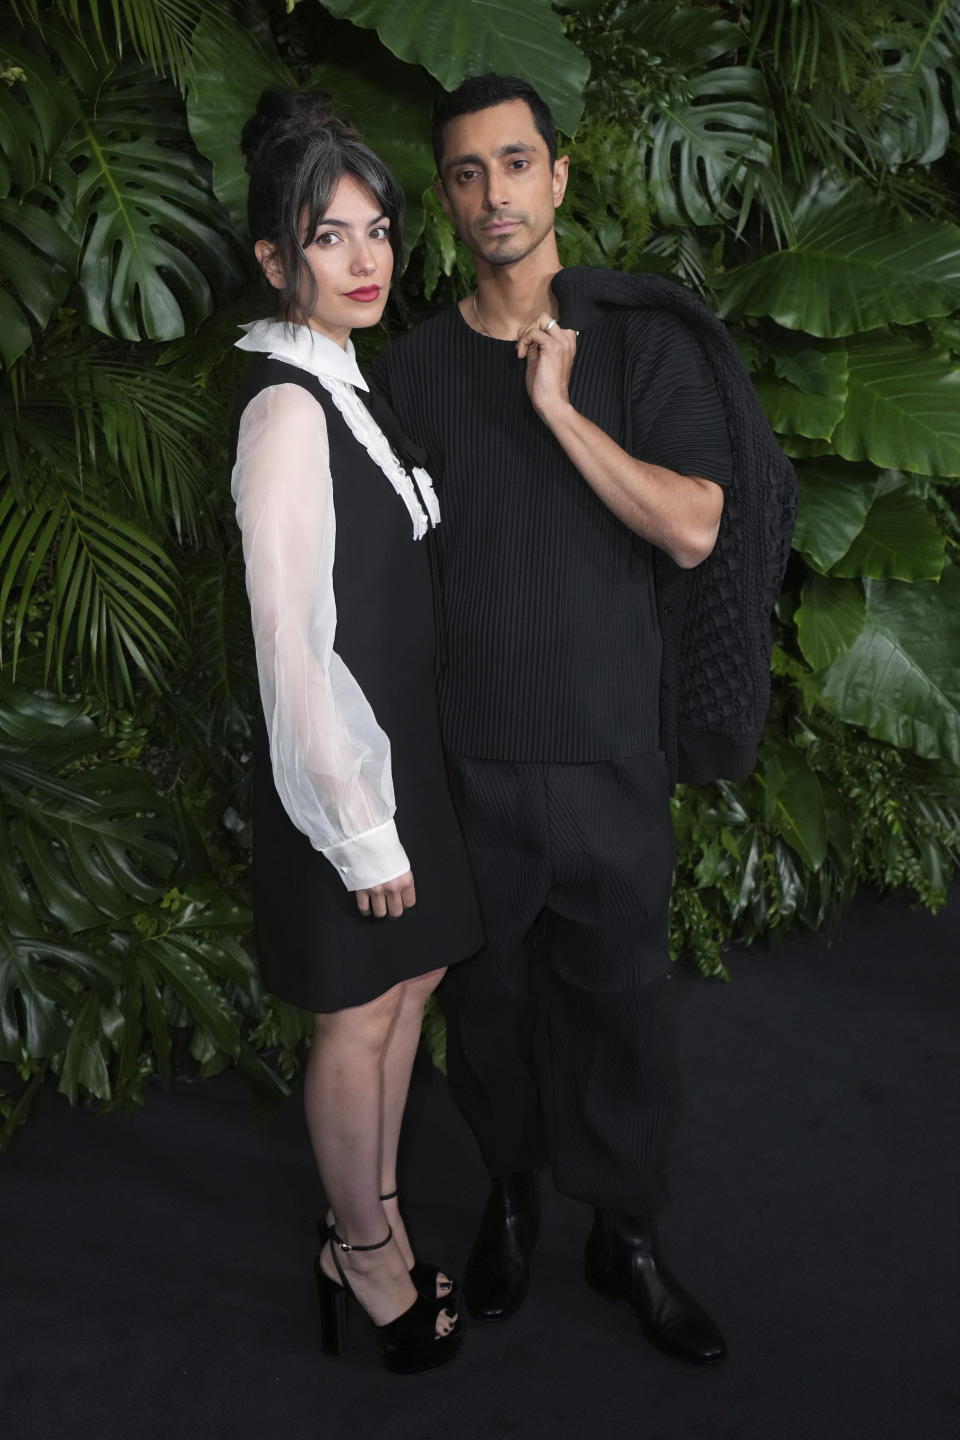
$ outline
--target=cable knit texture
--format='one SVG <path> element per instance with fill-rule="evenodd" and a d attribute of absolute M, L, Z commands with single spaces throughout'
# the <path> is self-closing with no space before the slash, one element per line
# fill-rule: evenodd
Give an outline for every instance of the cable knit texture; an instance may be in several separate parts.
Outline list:
<path fill-rule="evenodd" d="M 656 276 L 633 276 L 597 269 L 573 267 L 559 272 L 552 282 L 565 327 L 581 329 L 617 308 L 657 308 L 676 315 L 695 332 L 726 408 L 733 466 L 717 543 L 709 558 L 692 571 L 681 571 L 662 550 L 656 556 L 657 599 L 664 645 L 661 685 L 661 734 L 673 774 L 680 780 L 705 783 L 717 777 L 742 778 L 752 770 L 769 701 L 771 637 L 770 618 L 786 568 L 796 513 L 796 475 L 778 444 L 741 359 L 723 323 L 701 301 L 680 286 Z"/>

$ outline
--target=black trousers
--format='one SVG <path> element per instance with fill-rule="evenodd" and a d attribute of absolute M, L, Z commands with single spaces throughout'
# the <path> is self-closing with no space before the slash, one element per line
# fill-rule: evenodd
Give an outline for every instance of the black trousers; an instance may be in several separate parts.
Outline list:
<path fill-rule="evenodd" d="M 550 1163 L 557 1189 L 589 1204 L 636 1214 L 654 1208 L 663 1199 L 662 1157 L 676 1109 L 677 1085 L 667 923 L 675 844 L 669 808 L 669 785 L 664 758 L 658 752 L 616 762 L 546 764 L 450 759 L 451 790 L 464 832 L 482 910 L 486 940 L 480 955 L 452 969 L 438 992 L 448 1026 L 448 1075 L 455 1101 L 475 1134 L 491 1175 Z"/>

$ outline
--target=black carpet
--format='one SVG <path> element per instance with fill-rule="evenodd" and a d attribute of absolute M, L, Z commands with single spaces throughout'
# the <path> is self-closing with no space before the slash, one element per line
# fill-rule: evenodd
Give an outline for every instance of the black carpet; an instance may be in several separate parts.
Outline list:
<path fill-rule="evenodd" d="M 195 1440 L 521 1440 L 641 1437 L 645 1440 L 954 1440 L 960 1433 L 957 1212 L 960 1118 L 956 1039 L 960 959 L 960 895 L 937 920 L 893 901 L 858 904 L 833 949 L 802 938 L 777 951 L 734 951 L 731 985 L 707 984 L 683 973 L 688 1103 L 669 1171 L 675 1198 L 660 1226 L 670 1265 L 723 1324 L 731 1349 L 726 1365 L 701 1372 L 649 1349 L 626 1305 L 608 1306 L 585 1288 L 580 1270 L 589 1213 L 544 1186 L 545 1222 L 530 1298 L 504 1326 L 471 1325 L 460 1360 L 419 1378 L 391 1376 L 380 1367 L 370 1329 L 354 1311 L 348 1348 L 337 1361 L 320 1355 L 311 1268 L 319 1198 L 297 1100 L 265 1124 L 251 1120 L 246 1086 L 234 1076 L 152 1092 L 147 1112 L 130 1122 L 75 1109 L 51 1092 L 0 1168 L 3 1274 L 0 1304 L 0 1427 L 10 1440 Z M 478 1159 L 437 1074 L 423 1065 L 412 1100 L 404 1169 L 407 1210 L 426 1257 L 463 1262 L 486 1189 Z"/>

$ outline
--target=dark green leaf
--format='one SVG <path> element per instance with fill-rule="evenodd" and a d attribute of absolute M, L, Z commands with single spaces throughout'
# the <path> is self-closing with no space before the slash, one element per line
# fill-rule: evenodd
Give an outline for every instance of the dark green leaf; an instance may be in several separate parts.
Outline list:
<path fill-rule="evenodd" d="M 260 24 L 242 25 L 229 17 L 219 14 L 205 16 L 195 30 L 188 80 L 187 113 L 191 135 L 198 150 L 213 164 L 213 190 L 240 233 L 246 233 L 246 201 L 248 182 L 239 142 L 243 125 L 254 114 L 261 91 L 271 87 L 290 88 L 296 85 L 295 77 L 277 55 L 267 26 Z"/>
<path fill-rule="evenodd" d="M 823 670 L 851 647 L 863 630 L 866 619 L 866 608 L 861 587 L 846 581 L 838 581 L 812 572 L 804 583 L 801 603 L 794 617 L 797 627 L 799 644 L 805 659 L 815 671 Z"/>
<path fill-rule="evenodd" d="M 311 77 L 311 83 L 321 84 L 334 95 L 339 109 L 360 131 L 366 143 L 381 157 L 403 188 L 407 200 L 404 225 L 404 241 L 407 254 L 414 247 L 424 226 L 422 195 L 431 184 L 435 172 L 427 122 L 432 99 L 431 89 L 419 71 L 398 61 L 379 46 L 360 68 L 323 64 Z"/>
<path fill-rule="evenodd" d="M 799 485 L 798 515 L 793 537 L 793 546 L 804 553 L 816 568 L 826 572 L 846 553 L 863 526 L 876 492 L 876 472 L 867 468 L 845 465 L 835 460 L 824 460 L 818 463 L 803 465 L 798 471 Z"/>
<path fill-rule="evenodd" d="M 209 189 L 205 166 L 191 149 L 181 102 L 172 86 L 139 70 L 112 75 L 100 96 L 95 118 L 87 120 L 69 158 L 82 167 L 78 188 L 78 217 L 85 234 L 80 280 L 87 320 L 102 332 L 131 340 L 175 338 L 211 312 L 215 290 L 236 282 L 241 274 L 236 244 Z"/>
<path fill-rule="evenodd" d="M 867 616 L 859 639 L 820 676 L 823 700 L 843 721 L 865 727 L 871 735 L 930 758 L 946 758 L 960 766 L 960 667 L 956 664 L 960 648 L 960 570 L 948 564 L 939 581 L 910 584 L 894 581 L 865 581 Z"/>
<path fill-rule="evenodd" d="M 818 870 L 827 856 L 827 823 L 826 810 L 818 778 L 799 751 L 789 743 L 769 737 L 762 752 L 761 778 L 765 787 L 765 816 L 810 869 Z"/>
<path fill-rule="evenodd" d="M 69 1025 L 63 1013 L 67 1007 L 79 1008 L 84 1000 L 84 993 L 69 990 L 57 974 L 73 975 L 86 984 L 96 984 L 101 993 L 111 993 L 116 983 L 116 973 L 110 960 L 50 935 L 15 936 L 0 921 L 0 1060 L 18 1064 L 23 1054 L 45 1059 L 63 1049 L 69 1037 Z"/>
<path fill-rule="evenodd" d="M 924 475 L 960 476 L 960 373 L 942 356 L 924 349 L 905 336 L 879 333 L 848 342 L 848 393 L 846 409 L 830 440 L 835 450 L 847 460 L 868 460 L 883 469 L 901 469 Z"/>
<path fill-rule="evenodd" d="M 893 321 L 903 324 L 950 313 L 960 307 L 960 229 L 948 223 L 905 219 L 880 197 L 862 191 L 846 193 L 830 182 L 823 182 L 805 200 L 798 214 L 796 242 L 732 272 L 723 294 L 721 312 L 725 315 L 768 315 L 787 328 L 821 336 L 843 336 L 870 330 Z"/>
<path fill-rule="evenodd" d="M 843 414 L 847 396 L 847 359 L 844 351 L 834 351 L 818 356 L 823 365 L 818 366 L 813 378 L 817 389 L 807 389 L 791 381 L 761 379 L 756 382 L 756 388 L 772 428 L 777 432 L 813 438 L 829 439 Z M 801 372 L 796 363 L 792 372 L 795 377 L 805 379 L 808 372 Z M 825 391 L 820 389 L 821 384 L 827 387 Z"/>
<path fill-rule="evenodd" d="M 101 1022 L 101 1001 L 96 994 L 90 993 L 74 1019 L 61 1067 L 59 1091 L 67 1097 L 71 1104 L 75 1104 L 81 1090 L 100 1099 L 108 1099 L 112 1092 L 104 1050 L 105 1039 Z"/>
<path fill-rule="evenodd" d="M 324 7 L 332 14 L 365 28 L 375 29 L 384 45 L 401 59 L 424 67 L 449 92 L 467 76 L 493 71 L 518 75 L 533 85 L 551 107 L 558 127 L 570 136 L 575 133 L 582 109 L 582 91 L 590 70 L 587 59 L 565 38 L 563 24 L 549 0 L 526 0 L 525 5 L 509 7 L 500 0 L 462 0 L 454 7 L 446 0 L 324 0 Z"/>
<path fill-rule="evenodd" d="M 921 497 L 901 489 L 879 496 L 873 501 L 862 529 L 843 558 L 833 566 L 832 573 L 837 576 L 918 581 L 938 578 L 944 566 L 946 539 L 928 505 Z"/>
<path fill-rule="evenodd" d="M 689 97 L 651 107 L 646 120 L 653 138 L 648 163 L 648 187 L 662 223 L 669 225 L 713 225 L 718 219 L 735 220 L 742 227 L 758 184 L 769 188 L 776 183 L 770 167 L 770 139 L 773 123 L 763 80 L 758 72 L 742 67 L 729 66 L 710 70 L 688 82 Z"/>

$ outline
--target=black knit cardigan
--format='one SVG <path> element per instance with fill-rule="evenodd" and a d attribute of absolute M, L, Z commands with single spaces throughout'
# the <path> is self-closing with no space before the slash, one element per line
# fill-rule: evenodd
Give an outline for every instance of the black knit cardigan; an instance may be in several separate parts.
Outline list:
<path fill-rule="evenodd" d="M 681 570 L 663 550 L 655 550 L 657 604 L 663 638 L 661 694 L 661 738 L 674 779 L 702 784 L 721 777 L 740 779 L 752 772 L 770 695 L 771 614 L 785 572 L 796 513 L 796 475 L 775 438 L 742 361 L 723 323 L 698 299 L 679 286 L 658 276 L 632 275 L 598 269 L 575 267 L 560 270 L 552 282 L 564 327 L 582 329 L 618 308 L 654 308 L 671 312 L 691 329 L 701 346 L 725 406 L 733 467 L 716 544 L 710 556 L 693 570 Z"/>

